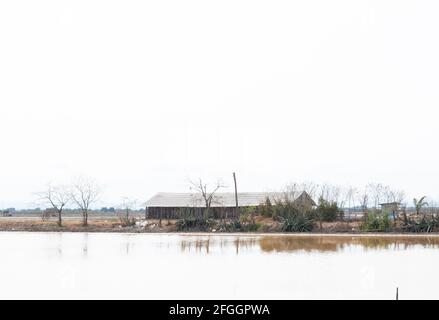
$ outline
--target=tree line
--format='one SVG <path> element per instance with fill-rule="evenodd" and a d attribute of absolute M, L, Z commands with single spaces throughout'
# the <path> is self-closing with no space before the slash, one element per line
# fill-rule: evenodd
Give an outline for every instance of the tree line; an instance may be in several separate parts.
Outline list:
<path fill-rule="evenodd" d="M 378 183 L 369 183 L 363 187 L 345 186 L 326 183 L 322 184 L 318 184 L 313 182 L 292 182 L 285 186 L 278 194 L 282 194 L 283 198 L 293 201 L 304 191 L 320 205 L 324 204 L 331 205 L 335 205 L 340 209 L 344 209 L 348 215 L 354 210 L 364 212 L 370 209 L 378 209 L 381 203 L 395 202 L 404 204 L 406 200 L 406 193 L 400 189 L 396 189 L 384 184 Z M 73 183 L 69 185 L 57 185 L 49 184 L 44 191 L 37 193 L 39 199 L 45 202 L 57 216 L 58 220 L 58 225 L 62 226 L 62 215 L 65 208 L 72 205 L 76 206 L 81 213 L 83 226 L 87 226 L 90 211 L 92 206 L 98 201 L 100 193 L 100 187 L 92 178 L 80 177 Z M 223 183 L 219 181 L 215 184 L 209 185 L 200 179 L 196 182 L 190 182 L 190 190 L 199 193 L 204 203 L 207 217 L 209 213 L 211 205 L 215 202 L 216 194 L 226 187 Z M 425 208 L 429 206 L 432 210 L 436 210 L 435 203 L 426 201 L 426 195 L 418 198 L 413 198 L 413 210 L 418 214 Z M 120 208 L 125 212 L 124 223 L 128 225 L 132 223 L 129 217 L 129 213 L 136 204 L 136 201 L 124 197 Z"/>

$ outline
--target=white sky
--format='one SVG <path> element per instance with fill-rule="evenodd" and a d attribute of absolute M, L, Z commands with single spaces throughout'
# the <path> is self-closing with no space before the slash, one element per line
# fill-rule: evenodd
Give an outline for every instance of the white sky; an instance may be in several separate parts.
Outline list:
<path fill-rule="evenodd" d="M 210 182 L 220 178 L 232 188 L 232 171 L 237 172 L 240 191 L 262 191 L 282 188 L 287 182 L 304 180 L 359 185 L 374 181 L 406 190 L 409 196 L 439 196 L 438 108 L 439 104 L 439 1 L 272 1 L 241 0 L 225 1 L 93 1 L 25 1 L 0 1 L 0 206 L 33 207 L 34 192 L 42 190 L 47 182 L 65 182 L 78 175 L 92 176 L 103 186 L 101 205 L 115 205 L 123 195 L 144 201 L 158 191 L 189 191 L 188 179 L 204 178 Z"/>

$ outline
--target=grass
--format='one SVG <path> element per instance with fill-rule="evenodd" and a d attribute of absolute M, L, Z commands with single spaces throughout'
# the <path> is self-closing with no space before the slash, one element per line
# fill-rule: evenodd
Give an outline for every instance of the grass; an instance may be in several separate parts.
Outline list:
<path fill-rule="evenodd" d="M 53 220 L 48 221 L 34 220 L 28 220 L 30 219 L 22 220 L 13 220 L 5 221 L 0 219 L 0 231 L 60 231 L 81 232 L 86 231 L 90 232 L 97 231 L 115 231 L 120 224 L 117 219 L 111 220 L 93 220 L 89 221 L 88 226 L 84 227 L 81 219 L 75 220 L 69 220 L 63 221 L 63 226 L 61 227 L 58 226 L 57 221 Z"/>

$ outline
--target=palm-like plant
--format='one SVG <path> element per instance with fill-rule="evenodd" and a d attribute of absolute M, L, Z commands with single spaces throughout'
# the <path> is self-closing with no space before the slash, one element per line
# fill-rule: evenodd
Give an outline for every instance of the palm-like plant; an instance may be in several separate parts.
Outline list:
<path fill-rule="evenodd" d="M 418 200 L 415 198 L 413 199 L 414 207 L 415 205 L 416 215 L 419 215 L 420 211 L 421 211 L 422 207 L 427 206 L 428 206 L 428 203 L 425 201 L 426 197 L 425 195 Z"/>

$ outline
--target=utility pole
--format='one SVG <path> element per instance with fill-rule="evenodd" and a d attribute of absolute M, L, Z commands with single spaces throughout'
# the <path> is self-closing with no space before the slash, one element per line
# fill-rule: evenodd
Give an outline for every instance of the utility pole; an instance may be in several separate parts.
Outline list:
<path fill-rule="evenodd" d="M 238 210 L 239 205 L 238 201 L 238 197 L 237 188 L 236 175 L 234 171 L 233 174 L 234 181 L 235 191 L 235 198 L 236 206 L 236 210 Z"/>

